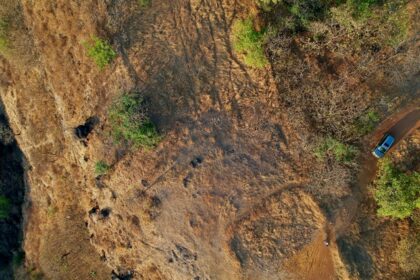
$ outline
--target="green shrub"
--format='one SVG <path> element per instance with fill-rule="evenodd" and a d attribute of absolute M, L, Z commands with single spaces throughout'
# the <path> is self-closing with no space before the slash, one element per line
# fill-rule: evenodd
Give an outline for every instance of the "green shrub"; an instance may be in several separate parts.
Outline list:
<path fill-rule="evenodd" d="M 7 50 L 9 45 L 7 33 L 7 29 L 8 25 L 4 20 L 0 20 L 0 54 L 4 54 Z"/>
<path fill-rule="evenodd" d="M 95 37 L 94 36 L 90 42 L 85 42 L 83 43 L 87 50 L 88 54 L 88 56 L 92 58 L 99 68 L 102 69 L 106 66 L 116 57 L 116 53 L 113 49 L 111 45 L 107 42 L 99 38 Z"/>
<path fill-rule="evenodd" d="M 415 209 L 420 207 L 420 173 L 414 171 L 410 173 L 406 173 L 395 167 L 389 159 L 384 159 L 380 161 L 378 175 L 375 184 L 376 188 L 374 193 L 375 199 L 379 207 L 378 212 L 378 216 L 387 216 L 401 219 L 410 216 Z"/>
<path fill-rule="evenodd" d="M 138 0 L 138 5 L 139 3 L 140 7 L 146 7 L 150 6 L 151 2 L 151 0 Z"/>
<path fill-rule="evenodd" d="M 261 8 L 266 11 L 270 11 L 272 8 L 274 6 L 282 2 L 282 0 L 255 0 L 256 4 Z"/>
<path fill-rule="evenodd" d="M 25 253 L 23 251 L 19 251 L 15 253 L 14 253 L 12 261 L 13 267 L 17 268 L 18 267 L 22 265 L 25 259 Z"/>
<path fill-rule="evenodd" d="M 234 50 L 240 54 L 243 58 L 244 63 L 249 66 L 257 68 L 261 68 L 268 64 L 268 61 L 265 55 L 264 50 L 264 44 L 267 37 L 266 31 L 261 31 L 259 32 L 255 30 L 252 19 L 246 19 L 244 20 L 237 20 L 234 24 L 232 30 L 232 38 Z"/>
<path fill-rule="evenodd" d="M 8 199 L 4 196 L 0 196 L 0 220 L 2 220 L 8 218 L 11 206 L 9 199 Z"/>
<path fill-rule="evenodd" d="M 98 176 L 106 174 L 110 169 L 110 166 L 106 163 L 103 161 L 97 161 L 95 165 L 95 174 Z"/>
<path fill-rule="evenodd" d="M 380 4 L 384 1 L 381 0 L 348 0 L 347 3 L 353 10 L 354 11 L 353 16 L 358 17 L 365 18 L 370 16 L 371 12 L 372 6 L 379 4 Z"/>
<path fill-rule="evenodd" d="M 373 131 L 380 120 L 380 116 L 377 112 L 373 110 L 368 110 L 365 114 L 358 118 L 355 125 L 357 130 L 358 134 L 364 135 L 369 133 Z"/>
<path fill-rule="evenodd" d="M 315 156 L 319 159 L 323 160 L 327 157 L 333 157 L 336 161 L 344 163 L 349 163 L 353 160 L 357 153 L 357 149 L 353 146 L 345 144 L 331 137 L 328 137 L 321 142 L 316 148 L 314 152 Z"/>
<path fill-rule="evenodd" d="M 124 140 L 141 147 L 148 148 L 155 146 L 159 142 L 161 138 L 158 133 L 155 126 L 151 121 L 147 114 L 142 98 L 138 95 L 134 94 L 124 94 L 114 103 L 109 112 L 109 116 L 112 128 L 112 133 L 116 141 Z"/>

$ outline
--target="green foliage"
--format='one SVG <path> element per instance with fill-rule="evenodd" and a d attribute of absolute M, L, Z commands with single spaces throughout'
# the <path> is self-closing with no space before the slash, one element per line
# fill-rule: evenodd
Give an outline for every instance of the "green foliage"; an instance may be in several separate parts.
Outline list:
<path fill-rule="evenodd" d="M 143 99 L 139 95 L 133 94 L 124 94 L 114 103 L 109 112 L 109 116 L 111 123 L 113 136 L 116 141 L 126 140 L 126 141 L 130 142 L 136 146 L 140 146 L 145 148 L 149 148 L 155 146 L 159 142 L 161 138 L 158 133 L 155 126 L 151 121 L 147 114 L 146 109 L 143 103 Z"/>
<path fill-rule="evenodd" d="M 358 119 L 355 124 L 356 129 L 359 135 L 365 135 L 373 131 L 380 120 L 380 116 L 377 112 L 373 110 L 368 110 L 365 114 L 358 118 Z"/>
<path fill-rule="evenodd" d="M 416 234 L 418 235 L 410 236 L 400 241 L 397 248 L 396 253 L 396 258 L 402 270 L 408 273 L 413 274 L 418 274 L 420 271 L 420 233 Z"/>
<path fill-rule="evenodd" d="M 383 2 L 382 0 L 347 0 L 347 5 L 351 7 L 354 11 L 353 15 L 356 17 L 361 17 L 361 18 L 365 17 L 369 17 L 371 14 L 371 10 L 372 6 L 379 4 Z"/>
<path fill-rule="evenodd" d="M 409 20 L 409 15 L 405 1 L 401 0 L 388 0 L 384 5 L 372 5 L 368 7 L 372 12 L 363 16 L 354 16 L 354 8 L 349 5 L 343 5 L 331 9 L 330 15 L 333 21 L 337 22 L 346 32 L 351 40 L 345 45 L 357 51 L 362 45 L 376 45 L 383 46 L 387 45 L 395 47 L 402 43 L 408 37 L 410 23 Z"/>
<path fill-rule="evenodd" d="M 266 11 L 270 11 L 272 8 L 274 6 L 282 2 L 282 0 L 255 0 L 256 4 L 261 8 Z"/>
<path fill-rule="evenodd" d="M 22 265 L 25 258 L 25 253 L 23 251 L 19 251 L 19 252 L 14 253 L 12 261 L 12 263 L 15 268 L 18 267 Z"/>
<path fill-rule="evenodd" d="M 343 163 L 349 163 L 353 160 L 357 153 L 357 149 L 353 146 L 345 144 L 331 137 L 328 137 L 322 141 L 316 148 L 314 152 L 315 156 L 319 159 L 323 160 L 327 157 L 333 157 L 337 161 Z"/>
<path fill-rule="evenodd" d="M 2 20 L 0 20 L 0 54 L 4 54 L 7 51 L 9 44 L 7 33 L 8 25 L 6 21 Z"/>
<path fill-rule="evenodd" d="M 407 7 L 404 3 L 400 3 L 401 1 L 394 1 L 397 3 L 390 3 L 385 5 L 386 11 L 385 21 L 386 29 L 387 33 L 389 34 L 387 40 L 387 44 L 393 47 L 397 46 L 407 38 L 409 31 L 410 19 Z"/>
<path fill-rule="evenodd" d="M 95 167 L 95 173 L 97 176 L 106 174 L 110 169 L 110 166 L 108 164 L 101 160 L 101 161 L 96 162 Z"/>
<path fill-rule="evenodd" d="M 8 199 L 4 196 L 0 196 L 0 220 L 3 220 L 8 218 L 11 206 L 9 199 Z"/>
<path fill-rule="evenodd" d="M 236 52 L 242 55 L 244 63 L 249 66 L 257 68 L 261 68 L 267 65 L 268 61 L 265 55 L 264 50 L 264 44 L 266 40 L 267 36 L 266 31 L 261 31 L 259 32 L 255 30 L 252 19 L 251 18 L 243 20 L 238 20 L 234 23 L 232 31 L 233 46 Z"/>
<path fill-rule="evenodd" d="M 375 181 L 376 186 L 374 195 L 375 199 L 379 206 L 378 213 L 379 216 L 387 216 L 401 219 L 410 216 L 415 209 L 420 207 L 420 173 L 414 171 L 410 173 L 406 173 L 395 167 L 389 159 L 383 159 L 379 165 L 379 170 L 377 179 Z"/>
<path fill-rule="evenodd" d="M 102 69 L 106 66 L 116 57 L 116 53 L 113 49 L 111 45 L 107 42 L 99 38 L 95 37 L 93 37 L 91 41 L 92 42 L 85 42 L 83 43 L 88 52 L 88 56 L 92 58 L 99 68 Z"/>
<path fill-rule="evenodd" d="M 138 0 L 138 5 L 139 3 L 140 7 L 144 7 L 142 8 L 150 6 L 151 2 L 151 0 Z"/>

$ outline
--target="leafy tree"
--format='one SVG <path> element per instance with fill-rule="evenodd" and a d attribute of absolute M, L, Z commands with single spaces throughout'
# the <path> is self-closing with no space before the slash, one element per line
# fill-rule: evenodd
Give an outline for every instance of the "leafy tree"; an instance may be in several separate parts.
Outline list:
<path fill-rule="evenodd" d="M 161 139 L 154 124 L 151 121 L 147 114 L 143 99 L 138 95 L 130 93 L 123 95 L 114 103 L 109 112 L 109 116 L 112 128 L 112 133 L 116 141 L 125 140 L 132 143 L 136 146 L 141 146 L 147 148 L 155 146 Z"/>
<path fill-rule="evenodd" d="M 410 173 L 406 173 L 395 167 L 389 159 L 385 159 L 380 162 L 378 176 L 375 182 L 376 187 L 374 195 L 375 199 L 379 206 L 378 213 L 379 216 L 387 216 L 401 219 L 410 216 L 415 209 L 420 207 L 420 173 L 414 171 Z"/>

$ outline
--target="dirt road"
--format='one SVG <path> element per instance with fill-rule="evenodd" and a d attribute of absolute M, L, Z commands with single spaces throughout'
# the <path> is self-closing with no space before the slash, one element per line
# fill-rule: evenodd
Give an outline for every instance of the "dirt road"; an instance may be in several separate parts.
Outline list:
<path fill-rule="evenodd" d="M 359 206 L 361 202 L 368 194 L 368 187 L 376 175 L 377 167 L 377 159 L 372 156 L 369 151 L 380 141 L 384 134 L 389 133 L 396 138 L 396 142 L 389 152 L 391 153 L 397 147 L 399 142 L 410 134 L 416 129 L 420 128 L 420 109 L 416 106 L 411 106 L 388 118 L 380 124 L 371 138 L 372 140 L 367 151 L 363 151 L 366 155 L 362 157 L 362 162 L 357 183 L 353 188 L 353 195 L 347 198 L 343 203 L 344 204 L 340 212 L 335 216 L 334 229 L 331 238 L 334 242 L 339 237 L 347 232 L 347 228 L 355 219 L 358 213 Z"/>

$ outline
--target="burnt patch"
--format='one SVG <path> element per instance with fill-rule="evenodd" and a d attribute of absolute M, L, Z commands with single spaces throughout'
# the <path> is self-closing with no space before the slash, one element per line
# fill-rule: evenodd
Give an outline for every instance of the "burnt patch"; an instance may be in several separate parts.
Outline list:
<path fill-rule="evenodd" d="M 93 207 L 93 208 L 89 210 L 88 214 L 90 215 L 88 216 L 91 216 L 98 213 L 99 209 L 99 208 L 100 207 L 97 206 Z"/>
<path fill-rule="evenodd" d="M 111 279 L 114 280 L 129 280 L 133 279 L 134 275 L 134 273 L 130 270 L 123 272 L 118 272 L 112 271 L 112 274 Z"/>
<path fill-rule="evenodd" d="M 247 262 L 248 256 L 244 249 L 240 240 L 239 237 L 235 236 L 234 237 L 230 243 L 230 247 L 239 261 L 241 266 L 245 266 Z"/>
<path fill-rule="evenodd" d="M 99 215 L 100 219 L 107 219 L 110 215 L 112 211 L 112 209 L 108 207 L 106 208 L 104 208 L 99 211 Z"/>
<path fill-rule="evenodd" d="M 186 189 L 188 187 L 191 182 L 193 177 L 193 173 L 189 172 L 191 173 L 188 173 L 186 177 L 183 180 L 183 185 Z"/>
<path fill-rule="evenodd" d="M 74 130 L 75 135 L 80 139 L 87 139 L 88 136 L 92 131 L 97 124 L 99 124 L 99 118 L 95 116 L 88 118 L 84 124 L 77 126 Z"/>
<path fill-rule="evenodd" d="M 204 159 L 202 156 L 198 156 L 194 158 L 190 163 L 193 168 L 197 168 L 198 167 L 203 163 Z"/>
<path fill-rule="evenodd" d="M 352 276 L 358 276 L 359 279 L 366 280 L 373 278 L 374 270 L 374 265 L 371 257 L 368 253 L 367 250 L 360 245 L 352 242 L 343 238 L 337 239 L 337 243 L 339 250 L 340 254 L 344 260 Z"/>

